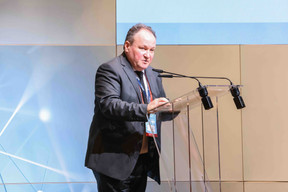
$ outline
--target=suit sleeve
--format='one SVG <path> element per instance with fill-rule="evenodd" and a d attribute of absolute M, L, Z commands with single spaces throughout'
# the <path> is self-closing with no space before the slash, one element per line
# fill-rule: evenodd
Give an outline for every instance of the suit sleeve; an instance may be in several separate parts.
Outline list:
<path fill-rule="evenodd" d="M 122 68 L 118 67 L 118 68 L 114 66 L 110 64 L 103 64 L 98 68 L 96 76 L 95 88 L 95 92 L 96 104 L 99 109 L 104 116 L 109 119 L 117 120 L 134 121 L 147 121 L 146 117 L 147 111 L 147 104 L 139 104 L 137 100 L 133 102 L 129 102 L 122 100 L 121 96 L 124 84 L 120 74 Z M 135 92 L 130 94 L 136 94 Z"/>

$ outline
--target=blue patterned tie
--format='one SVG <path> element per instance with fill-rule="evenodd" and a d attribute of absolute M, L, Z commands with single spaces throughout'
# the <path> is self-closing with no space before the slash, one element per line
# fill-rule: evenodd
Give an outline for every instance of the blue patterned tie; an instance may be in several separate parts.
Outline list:
<path fill-rule="evenodd" d="M 144 82 L 143 78 L 143 74 L 144 75 L 142 71 L 135 71 L 135 72 L 138 76 L 140 80 L 142 86 L 141 91 L 144 103 L 147 104 L 148 102 L 147 103 L 146 91 Z"/>

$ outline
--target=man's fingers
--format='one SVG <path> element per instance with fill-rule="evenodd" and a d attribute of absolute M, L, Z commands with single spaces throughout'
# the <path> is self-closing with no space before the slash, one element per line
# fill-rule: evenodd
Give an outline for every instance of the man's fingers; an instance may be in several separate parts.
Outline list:
<path fill-rule="evenodd" d="M 162 105 L 168 102 L 169 102 L 169 100 L 163 97 L 159 98 L 158 98 L 154 100 L 150 103 L 148 104 L 147 109 L 149 111 Z"/>

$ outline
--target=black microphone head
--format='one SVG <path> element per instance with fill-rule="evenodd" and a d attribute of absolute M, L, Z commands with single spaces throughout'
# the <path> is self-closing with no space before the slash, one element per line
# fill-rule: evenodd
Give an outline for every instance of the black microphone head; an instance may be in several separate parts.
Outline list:
<path fill-rule="evenodd" d="M 203 105 L 205 109 L 205 110 L 209 110 L 209 109 L 213 108 L 213 104 L 210 97 L 208 96 L 204 96 L 206 97 L 202 97 L 201 100 Z"/>
<path fill-rule="evenodd" d="M 153 68 L 152 70 L 159 73 L 163 73 L 164 71 L 160 69 L 155 69 Z"/>
<path fill-rule="evenodd" d="M 238 86 L 233 85 L 232 87 L 231 85 L 230 91 L 233 97 L 236 97 L 240 95 L 240 92 Z"/>
<path fill-rule="evenodd" d="M 163 75 L 159 74 L 158 77 L 167 78 L 173 78 L 175 76 L 171 75 Z"/>
<path fill-rule="evenodd" d="M 201 97 L 206 97 L 208 94 L 207 88 L 204 86 L 200 86 L 197 88 L 199 93 Z"/>
<path fill-rule="evenodd" d="M 209 110 L 209 109 L 213 108 L 213 104 L 210 97 L 208 96 L 208 92 L 206 87 L 204 86 L 200 86 L 199 88 L 198 86 L 198 90 L 200 97 L 201 95 L 201 100 L 203 105 L 205 109 L 205 110 Z M 200 85 L 200 82 L 199 83 Z"/>
<path fill-rule="evenodd" d="M 240 95 L 233 98 L 233 99 L 237 109 L 241 109 L 246 107 L 246 106 L 242 97 Z"/>
<path fill-rule="evenodd" d="M 243 99 L 240 95 L 240 90 L 239 92 L 238 86 L 235 86 L 235 85 L 231 87 L 230 90 L 231 93 L 233 97 L 233 99 L 237 109 L 241 109 L 246 107 Z"/>

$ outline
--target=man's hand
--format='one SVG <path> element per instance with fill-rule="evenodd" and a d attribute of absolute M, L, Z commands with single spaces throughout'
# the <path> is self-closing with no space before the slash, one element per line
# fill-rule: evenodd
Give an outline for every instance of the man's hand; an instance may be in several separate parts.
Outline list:
<path fill-rule="evenodd" d="M 147 109 L 148 113 L 151 113 L 151 110 L 156 108 L 164 104 L 169 102 L 168 99 L 167 99 L 163 97 L 155 99 L 153 101 L 148 104 Z"/>

